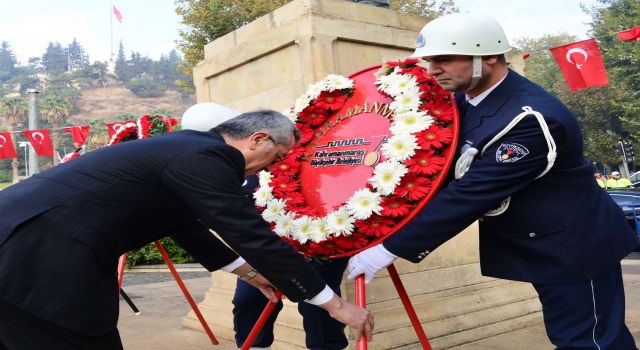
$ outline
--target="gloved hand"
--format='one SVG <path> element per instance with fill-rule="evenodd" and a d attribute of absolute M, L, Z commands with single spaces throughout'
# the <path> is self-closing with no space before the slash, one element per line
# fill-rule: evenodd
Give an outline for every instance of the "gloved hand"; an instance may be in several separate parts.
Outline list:
<path fill-rule="evenodd" d="M 361 274 L 365 274 L 365 283 L 369 284 L 374 277 L 376 273 L 382 269 L 387 267 L 397 259 L 397 257 L 386 249 L 382 244 L 378 244 L 359 253 L 350 258 L 348 265 L 348 279 L 352 280 Z"/>

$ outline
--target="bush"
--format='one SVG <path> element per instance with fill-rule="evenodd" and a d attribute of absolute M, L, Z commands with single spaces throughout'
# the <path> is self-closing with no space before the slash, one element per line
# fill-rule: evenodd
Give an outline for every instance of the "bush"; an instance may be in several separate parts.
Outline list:
<path fill-rule="evenodd" d="M 158 249 L 156 248 L 155 243 L 151 243 L 137 250 L 129 252 L 127 259 L 127 266 L 131 266 L 151 264 L 162 264 L 164 261 Z M 171 238 L 166 237 L 160 240 L 173 263 L 190 263 L 195 261 L 187 252 L 176 244 Z"/>
<path fill-rule="evenodd" d="M 0 183 L 11 183 L 13 179 L 12 180 L 12 175 L 11 171 L 0 171 Z"/>
<path fill-rule="evenodd" d="M 136 79 L 132 80 L 127 84 L 127 88 L 134 93 L 137 97 L 158 97 L 164 95 L 166 90 L 163 85 L 153 80 L 152 79 L 141 79 Z"/>

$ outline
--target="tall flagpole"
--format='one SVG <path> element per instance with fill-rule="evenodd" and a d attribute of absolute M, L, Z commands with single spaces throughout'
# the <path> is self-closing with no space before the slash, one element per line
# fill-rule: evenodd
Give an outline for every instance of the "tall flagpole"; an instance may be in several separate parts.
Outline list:
<path fill-rule="evenodd" d="M 111 0 L 110 3 L 109 16 L 110 14 L 110 46 L 111 50 L 110 51 L 110 61 L 113 62 L 114 60 L 114 52 L 113 33 L 113 0 Z"/>

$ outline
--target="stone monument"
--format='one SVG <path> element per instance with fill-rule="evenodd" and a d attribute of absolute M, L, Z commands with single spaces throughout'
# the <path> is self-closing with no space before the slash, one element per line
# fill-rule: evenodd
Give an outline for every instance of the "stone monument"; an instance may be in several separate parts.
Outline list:
<path fill-rule="evenodd" d="M 205 46 L 205 59 L 193 69 L 198 102 L 210 101 L 223 104 L 240 111 L 246 111 L 261 107 L 284 110 L 313 83 L 332 73 L 347 75 L 388 60 L 406 58 L 413 52 L 416 35 L 429 19 L 378 7 L 341 0 L 296 0 Z M 418 265 L 399 260 L 396 266 L 433 348 L 442 349 L 474 341 L 541 321 L 540 304 L 531 285 L 481 276 L 478 261 L 478 230 L 475 224 L 439 248 Z M 376 316 L 376 333 L 369 349 L 419 349 L 420 345 L 387 272 L 379 274 L 367 288 L 368 307 Z M 212 278 L 212 285 L 200 307 L 217 338 L 233 339 L 232 310 L 231 300 L 236 282 L 234 275 L 215 271 Z M 304 349 L 304 334 L 301 320 L 295 304 L 285 301 L 285 306 L 276 323 L 274 349 Z M 354 301 L 354 284 L 345 280 L 343 284 L 343 295 Z M 192 313 L 183 320 L 185 325 L 200 330 L 201 326 Z M 507 58 L 517 71 L 523 66 L 522 57 L 515 56 Z"/>

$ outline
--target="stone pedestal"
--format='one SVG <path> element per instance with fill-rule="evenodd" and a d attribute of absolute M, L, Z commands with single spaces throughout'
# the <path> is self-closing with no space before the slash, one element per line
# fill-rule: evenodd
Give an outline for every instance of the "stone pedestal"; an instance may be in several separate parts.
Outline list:
<path fill-rule="evenodd" d="M 246 111 L 258 108 L 285 109 L 313 83 L 332 73 L 348 75 L 364 68 L 389 60 L 406 58 L 412 53 L 416 35 L 428 20 L 422 17 L 403 14 L 391 10 L 339 0 L 297 0 L 205 46 L 205 60 L 193 69 L 198 102 L 210 101 L 224 104 L 239 111 Z M 475 224 L 431 254 L 420 265 L 401 261 L 397 263 L 398 270 L 434 349 L 443 349 L 488 337 L 540 321 L 540 306 L 533 288 L 526 284 L 482 277 L 479 270 L 477 228 Z M 387 272 L 380 274 L 367 288 L 368 307 L 376 314 L 376 334 L 368 349 L 421 349 L 420 345 Z M 212 285 L 200 307 L 217 337 L 233 339 L 232 310 L 231 301 L 235 286 L 235 276 L 222 272 L 215 272 L 212 279 Z M 285 307 L 277 320 L 274 349 L 305 349 L 301 318 L 294 303 L 285 302 Z M 344 281 L 342 294 L 354 301 L 354 283 Z M 191 312 L 183 321 L 186 326 L 201 330 L 200 324 Z M 512 65 L 521 66 L 522 60 L 512 56 Z M 355 340 L 349 345 L 355 349 Z"/>

